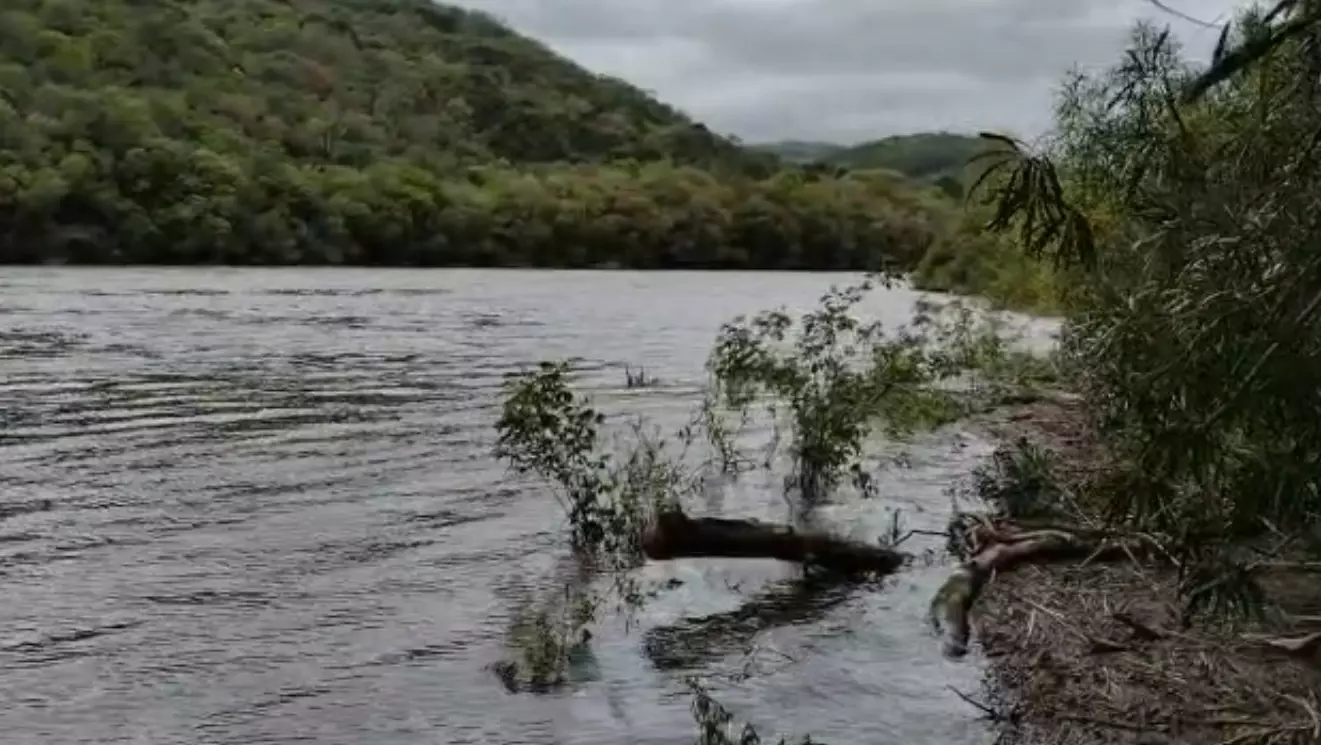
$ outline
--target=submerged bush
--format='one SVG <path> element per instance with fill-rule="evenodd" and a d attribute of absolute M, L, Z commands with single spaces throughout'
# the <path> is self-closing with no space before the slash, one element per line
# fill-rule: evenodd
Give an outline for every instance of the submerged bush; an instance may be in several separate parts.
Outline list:
<path fill-rule="evenodd" d="M 965 416 L 985 390 L 968 383 L 994 381 L 999 385 L 1036 383 L 1051 377 L 1031 355 L 1013 350 L 1003 343 L 1000 328 L 963 307 L 952 315 L 919 315 L 911 325 L 888 331 L 880 321 L 863 321 L 854 308 L 877 283 L 889 287 L 888 278 L 870 277 L 855 286 L 833 288 L 822 297 L 818 308 L 795 318 L 782 309 L 763 312 L 750 319 L 741 317 L 722 327 L 708 362 L 719 402 L 742 413 L 760 400 L 773 418 L 787 410 L 793 468 L 791 484 L 808 504 L 825 498 L 849 472 L 862 474 L 859 460 L 864 442 L 876 430 L 896 438 Z"/>
<path fill-rule="evenodd" d="M 629 572 L 642 562 L 641 537 L 645 524 L 660 510 L 696 489 L 695 474 L 684 468 L 682 456 L 670 457 L 665 441 L 649 436 L 639 422 L 632 429 L 633 440 L 622 455 L 602 449 L 599 430 L 606 418 L 570 388 L 568 362 L 543 362 L 534 370 L 510 380 L 497 428 L 498 436 L 495 452 L 519 473 L 537 475 L 551 486 L 570 523 L 570 544 L 578 565 L 566 582 L 551 582 L 552 590 L 541 597 L 529 597 L 520 603 L 508 636 L 509 645 L 521 659 L 514 668 L 506 665 L 501 676 L 522 678 L 532 690 L 543 690 L 562 683 L 571 654 L 587 643 L 586 627 L 593 621 L 600 607 L 612 596 L 627 610 L 641 606 L 645 592 Z M 597 578 L 609 580 L 606 588 L 600 588 Z"/>
<path fill-rule="evenodd" d="M 746 723 L 740 728 L 734 726 L 732 714 L 710 695 L 709 691 L 696 680 L 690 679 L 688 684 L 692 697 L 691 711 L 700 730 L 695 745 L 759 745 L 763 742 L 759 734 L 751 724 Z M 787 738 L 780 738 L 777 745 L 823 745 L 819 741 L 813 740 L 809 735 L 792 741 Z"/>
<path fill-rule="evenodd" d="M 551 591 L 522 602 L 510 627 L 509 644 L 517 659 L 499 669 L 509 687 L 543 691 L 565 682 L 571 657 L 584 651 L 590 635 L 585 630 L 613 597 L 617 609 L 634 612 L 649 596 L 632 572 L 642 562 L 642 536 L 655 517 L 700 493 L 708 475 L 736 478 L 752 464 L 735 444 L 754 404 L 763 403 L 773 416 L 783 407 L 788 413 L 794 485 L 808 508 L 850 475 L 865 496 L 872 494 L 872 483 L 861 461 L 864 440 L 875 430 L 896 437 L 964 415 L 994 386 L 969 385 L 969 374 L 992 375 L 999 386 L 1031 380 L 1029 360 L 998 341 L 999 327 L 960 307 L 952 313 L 924 313 L 910 326 L 887 332 L 878 322 L 862 321 L 853 309 L 877 281 L 873 277 L 858 285 L 826 292 L 818 308 L 795 318 L 782 311 L 768 311 L 751 320 L 739 319 L 721 328 L 708 364 L 714 384 L 688 424 L 666 439 L 636 419 L 617 448 L 604 445 L 601 434 L 608 421 L 585 397 L 572 391 L 569 363 L 548 361 L 510 381 L 497 427 L 496 454 L 519 473 L 538 476 L 550 486 L 568 518 L 574 571 L 567 582 L 550 581 Z M 903 539 L 896 515 L 888 539 L 895 546 Z"/>

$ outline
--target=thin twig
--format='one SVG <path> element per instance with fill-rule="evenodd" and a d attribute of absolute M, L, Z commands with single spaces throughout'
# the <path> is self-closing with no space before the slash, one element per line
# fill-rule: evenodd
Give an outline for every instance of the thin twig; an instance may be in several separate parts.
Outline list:
<path fill-rule="evenodd" d="M 1264 728 L 1247 732 L 1221 741 L 1218 745 L 1244 745 L 1249 742 L 1258 741 L 1265 743 L 1273 741 L 1275 736 L 1298 732 L 1309 732 L 1312 728 L 1312 723 L 1307 723 Z"/>
<path fill-rule="evenodd" d="M 947 688 L 965 702 L 983 712 L 983 718 L 995 722 L 1002 722 L 1009 721 L 1011 717 L 987 705 L 977 701 L 960 691 L 952 685 L 947 685 Z"/>
<path fill-rule="evenodd" d="M 1058 716 L 1058 718 L 1066 721 L 1071 721 L 1092 724 L 1109 728 L 1137 732 L 1147 732 L 1152 730 L 1149 727 L 1127 722 L 1118 721 L 1081 714 L 1063 713 Z"/>
<path fill-rule="evenodd" d="M 1219 29 L 1219 23 L 1204 21 L 1170 7 L 1160 0 L 1149 0 L 1149 2 L 1161 10 L 1176 17 L 1204 28 L 1215 29 Z"/>
<path fill-rule="evenodd" d="M 1292 695 L 1284 694 L 1284 698 L 1302 707 L 1308 714 L 1313 724 L 1312 731 L 1315 737 L 1321 739 L 1321 714 L 1313 704 L 1301 698 Z"/>

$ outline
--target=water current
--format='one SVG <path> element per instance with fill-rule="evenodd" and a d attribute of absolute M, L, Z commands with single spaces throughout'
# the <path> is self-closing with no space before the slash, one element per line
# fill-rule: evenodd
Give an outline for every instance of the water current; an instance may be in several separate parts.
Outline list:
<path fill-rule="evenodd" d="M 682 677 L 748 668 L 745 681 L 713 683 L 718 700 L 764 733 L 809 734 L 825 742 L 854 745 L 971 745 L 988 739 L 977 712 L 951 690 L 977 692 L 978 660 L 946 661 L 922 616 L 947 567 L 922 566 L 880 583 L 804 593 L 792 567 L 766 561 L 690 560 L 646 566 L 647 579 L 672 581 L 630 630 L 606 621 L 568 689 L 550 694 L 508 693 L 487 667 L 499 658 L 514 600 L 544 577 L 563 551 L 564 519 L 545 489 L 510 476 L 490 454 L 500 387 L 506 375 L 545 358 L 577 357 L 581 384 L 607 412 L 637 412 L 666 427 L 688 418 L 705 378 L 702 365 L 721 322 L 778 304 L 804 309 L 842 275 L 625 272 L 8 268 L 0 282 L 0 580 L 0 736 L 6 744 L 136 743 L 390 745 L 482 743 L 554 745 L 691 744 L 695 733 Z M 949 513 L 947 490 L 962 480 L 990 444 L 956 427 L 908 444 L 908 463 L 878 472 L 881 498 L 832 504 L 822 516 L 835 530 L 863 537 L 881 534 L 898 507 L 908 527 L 939 529 Z M 727 515 L 785 519 L 778 474 L 762 472 L 721 488 L 706 507 Z M 905 321 L 918 294 L 897 290 L 878 293 L 865 308 L 892 322 Z M 644 367 L 659 385 L 627 390 L 623 366 Z M 908 547 L 937 545 L 919 536 Z"/>

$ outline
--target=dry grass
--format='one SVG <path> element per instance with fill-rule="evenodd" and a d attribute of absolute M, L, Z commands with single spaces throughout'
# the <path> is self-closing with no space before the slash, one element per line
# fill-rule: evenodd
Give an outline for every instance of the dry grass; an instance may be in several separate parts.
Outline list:
<path fill-rule="evenodd" d="M 975 635 L 989 661 L 988 684 L 1003 745 L 1288 745 L 1321 742 L 1321 667 L 1317 663 L 1321 634 L 1307 636 L 1321 628 L 1321 574 L 1298 572 L 1273 577 L 1265 584 L 1276 612 L 1251 624 L 1181 627 L 1173 572 L 1165 567 L 1129 562 L 1027 566 L 993 579 L 974 614 Z M 1073 405 L 1052 400 L 1021 407 L 991 425 L 999 437 L 1026 438 L 1055 449 L 1070 480 L 1084 480 L 1094 473 L 1098 453 Z M 1282 649 L 1280 639 L 1307 640 L 1301 649 Z"/>
<path fill-rule="evenodd" d="M 1061 745 L 1098 745 L 1102 743 L 1168 743 L 1253 745 L 1257 743 L 1321 743 L 1321 675 L 1315 665 L 1245 636 L 1245 629 L 1178 629 L 1172 578 L 1130 565 L 1094 565 L 1085 567 L 1029 567 L 998 579 L 985 595 L 977 623 L 978 636 L 991 663 L 991 681 L 1018 721 L 1007 728 L 1003 742 Z"/>

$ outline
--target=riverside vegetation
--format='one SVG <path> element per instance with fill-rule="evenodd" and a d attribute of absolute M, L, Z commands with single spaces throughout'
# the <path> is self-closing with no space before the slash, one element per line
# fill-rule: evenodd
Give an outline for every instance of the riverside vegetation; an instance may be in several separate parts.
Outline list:
<path fill-rule="evenodd" d="M 976 601 L 997 574 L 1025 563 L 1073 559 L 1040 571 L 996 577 L 979 628 L 1001 701 L 977 705 L 1000 726 L 1004 742 L 1156 742 L 1243 745 L 1317 742 L 1321 735 L 1317 569 L 1321 555 L 1321 448 L 1316 381 L 1321 375 L 1321 264 L 1315 254 L 1321 172 L 1320 92 L 1321 6 L 1310 0 L 1281 0 L 1241 14 L 1226 30 L 1208 67 L 1186 62 L 1166 31 L 1140 24 L 1121 64 L 1095 75 L 1071 75 L 1059 101 L 1055 138 L 1039 153 L 991 134 L 1003 147 L 981 182 L 992 230 L 1026 261 L 1044 261 L 1066 313 L 1061 346 L 1049 365 L 1077 396 L 1028 405 L 994 425 L 1009 438 L 973 482 L 991 512 L 954 514 L 948 538 L 961 563 L 931 605 L 952 654 L 966 650 Z M 931 335 L 900 331 L 870 336 L 863 322 L 837 311 L 841 294 L 798 321 L 773 314 L 725 327 L 712 356 L 714 408 L 739 412 L 758 399 L 785 416 L 797 475 L 786 487 L 809 512 L 814 500 L 833 498 L 871 429 L 909 421 L 896 403 L 915 395 L 935 423 L 966 412 L 972 399 L 940 385 L 976 373 L 1048 364 L 986 365 L 1003 354 L 965 355 Z M 648 555 L 646 536 L 683 502 L 681 490 L 653 485 L 642 509 L 641 555 Z M 704 743 L 739 741 L 728 719 L 696 705 Z M 598 492 L 607 505 L 633 505 L 612 495 L 633 491 Z M 771 535 L 793 536 L 791 526 L 759 526 Z"/>
<path fill-rule="evenodd" d="M 628 615 L 665 587 L 644 587 L 633 572 L 642 561 L 689 557 L 759 557 L 799 562 L 810 575 L 832 581 L 893 572 L 916 559 L 899 551 L 906 536 L 897 515 L 890 533 L 878 544 L 838 538 L 807 527 L 815 506 L 844 496 L 845 484 L 861 497 L 874 496 L 863 446 L 875 434 L 897 437 L 962 418 L 1053 380 L 1053 363 L 1012 348 L 998 324 L 959 305 L 920 315 L 907 327 L 888 329 L 860 318 L 853 310 L 868 290 L 891 279 L 877 275 L 858 285 L 830 290 L 816 309 L 797 317 L 776 309 L 730 322 L 720 330 L 707 365 L 712 381 L 690 424 L 668 437 L 658 437 L 639 420 L 625 426 L 625 440 L 612 448 L 601 442 L 607 420 L 571 388 L 568 364 L 551 360 L 510 381 L 498 429 L 497 454 L 519 472 L 544 478 L 569 517 L 570 572 L 540 597 L 527 598 L 510 629 L 511 658 L 496 668 L 510 690 L 543 691 L 564 683 L 567 670 L 591 642 L 590 623 L 612 608 Z M 768 467 L 782 445 L 792 464 L 783 492 L 797 512 L 794 526 L 727 518 L 689 518 L 684 511 L 711 478 L 736 479 L 752 468 Z M 690 679 L 703 744 L 754 742 L 752 730 L 733 731 L 729 713 L 711 698 L 703 682 Z M 763 451 L 741 450 L 737 433 L 758 415 L 780 425 Z M 938 603 L 932 620 L 945 621 Z"/>
<path fill-rule="evenodd" d="M 1062 355 L 1071 384 L 1081 395 L 1086 448 L 1065 459 L 1082 469 L 1036 469 L 1053 486 L 1027 502 L 1035 511 L 1128 536 L 1133 572 L 1099 581 L 1085 569 L 1057 576 L 1053 605 L 1098 610 L 1066 621 L 1067 650 L 1121 637 L 1123 650 L 1105 663 L 1092 654 L 1081 675 L 1110 680 L 1104 692 L 1085 690 L 1028 710 L 1035 735 L 1067 742 L 1081 710 L 1112 735 L 1128 721 L 1177 742 L 1275 743 L 1317 741 L 1321 736 L 1318 712 L 1316 561 L 1321 551 L 1321 444 L 1315 383 L 1321 373 L 1321 278 L 1316 251 L 1321 130 L 1317 90 L 1321 5 L 1305 0 L 1282 0 L 1244 12 L 1224 31 L 1209 67 L 1188 64 L 1166 30 L 1139 25 L 1123 62 L 1100 74 L 1070 76 L 1058 106 L 1055 138 L 1042 152 L 1018 152 L 991 168 L 999 226 L 1060 268 L 1068 313 Z M 1018 666 L 1020 691 L 1039 695 L 1047 677 L 1079 675 L 1078 665 L 1057 664 L 1048 669 Z M 1080 589 L 1108 584 L 1130 608 L 1102 607 Z"/>

